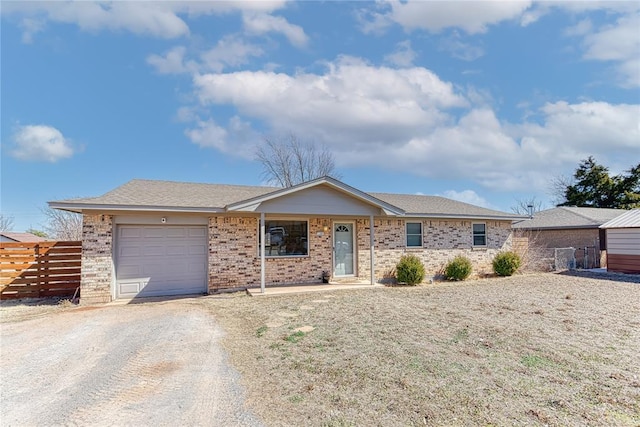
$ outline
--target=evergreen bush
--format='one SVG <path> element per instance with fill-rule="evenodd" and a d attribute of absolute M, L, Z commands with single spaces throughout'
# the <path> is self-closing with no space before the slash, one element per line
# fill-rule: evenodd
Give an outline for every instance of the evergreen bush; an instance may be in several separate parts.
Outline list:
<path fill-rule="evenodd" d="M 493 262 L 493 269 L 495 273 L 499 276 L 511 276 L 517 271 L 521 264 L 521 260 L 520 256 L 516 253 L 512 251 L 499 253 L 494 259 Z"/>
<path fill-rule="evenodd" d="M 469 277 L 472 271 L 472 266 L 471 261 L 466 256 L 458 255 L 446 265 L 444 274 L 447 280 L 458 281 L 462 281 Z"/>
<path fill-rule="evenodd" d="M 424 265 L 416 255 L 404 255 L 397 264 L 396 269 L 396 278 L 398 282 L 413 286 L 419 283 L 424 279 L 425 273 Z"/>

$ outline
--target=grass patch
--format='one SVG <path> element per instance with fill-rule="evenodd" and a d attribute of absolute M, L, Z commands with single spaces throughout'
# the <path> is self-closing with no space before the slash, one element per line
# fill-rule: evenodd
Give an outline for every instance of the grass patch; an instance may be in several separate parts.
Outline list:
<path fill-rule="evenodd" d="M 223 341 L 232 362 L 242 376 L 250 408 L 269 425 L 344 426 L 352 425 L 405 426 L 476 425 L 576 425 L 640 426 L 640 379 L 636 378 L 640 359 L 637 344 L 640 340 L 640 287 L 637 283 L 555 274 L 537 274 L 490 280 L 437 284 L 430 287 L 347 290 L 333 293 L 329 302 L 317 304 L 318 294 L 223 300 L 203 300 L 227 333 Z M 301 325 L 314 325 L 313 333 L 292 332 Z M 264 324 L 278 325 L 259 337 L 257 331 Z M 280 315 L 285 310 L 298 313 L 294 318 Z M 296 310 L 301 306 L 313 306 L 314 310 Z M 543 309 L 544 316 L 533 313 Z"/>
<path fill-rule="evenodd" d="M 535 368 L 543 366 L 551 365 L 553 363 L 549 360 L 541 356 L 528 354 L 521 358 L 521 363 L 529 368 Z"/>
<path fill-rule="evenodd" d="M 268 328 L 268 327 L 264 325 L 260 327 L 256 330 L 256 336 L 259 338 L 263 336 L 267 332 Z"/>
<path fill-rule="evenodd" d="M 467 328 L 464 328 L 457 331 L 456 332 L 452 340 L 454 343 L 458 343 L 467 339 L 469 335 L 469 332 Z"/>
<path fill-rule="evenodd" d="M 306 334 L 302 331 L 297 331 L 285 337 L 284 340 L 290 343 L 298 343 Z"/>

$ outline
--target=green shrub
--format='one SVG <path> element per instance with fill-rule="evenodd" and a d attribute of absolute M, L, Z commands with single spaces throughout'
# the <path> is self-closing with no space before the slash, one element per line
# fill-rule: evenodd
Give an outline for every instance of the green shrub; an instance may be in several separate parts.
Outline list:
<path fill-rule="evenodd" d="M 517 271 L 521 264 L 521 260 L 520 256 L 516 253 L 511 251 L 499 253 L 494 259 L 493 262 L 493 269 L 496 274 L 500 276 L 511 276 Z"/>
<path fill-rule="evenodd" d="M 472 266 L 471 261 L 466 256 L 458 255 L 446 265 L 445 269 L 444 274 L 447 280 L 460 281 L 464 280 L 469 277 L 472 271 Z"/>
<path fill-rule="evenodd" d="M 410 285 L 415 285 L 422 282 L 426 273 L 423 265 L 419 258 L 414 255 L 404 255 L 397 264 L 396 269 L 396 278 L 399 283 L 404 283 Z"/>

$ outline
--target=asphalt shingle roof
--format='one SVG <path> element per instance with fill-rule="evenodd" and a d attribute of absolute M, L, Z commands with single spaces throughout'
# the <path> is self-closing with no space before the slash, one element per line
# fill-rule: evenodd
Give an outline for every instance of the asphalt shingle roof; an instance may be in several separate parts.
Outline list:
<path fill-rule="evenodd" d="M 581 207 L 557 207 L 535 213 L 533 218 L 519 222 L 512 226 L 516 229 L 551 229 L 574 228 L 597 228 L 604 223 L 613 219 L 627 211 L 620 209 L 591 208 Z"/>
<path fill-rule="evenodd" d="M 96 206 L 158 207 L 201 209 L 223 209 L 228 205 L 265 195 L 282 189 L 278 187 L 231 185 L 176 182 L 135 179 L 99 197 L 71 199 L 51 202 L 57 204 Z M 384 193 L 366 193 L 375 198 L 404 210 L 407 215 L 458 217 L 477 217 L 515 219 L 514 214 L 488 209 L 438 196 L 415 195 Z"/>
<path fill-rule="evenodd" d="M 2 232 L 0 235 L 4 236 L 8 238 L 17 242 L 25 243 L 29 242 L 29 243 L 46 241 L 48 239 L 26 232 Z"/>
<path fill-rule="evenodd" d="M 493 210 L 454 200 L 439 196 L 421 195 L 395 194 L 393 193 L 368 193 L 377 198 L 402 209 L 408 214 L 437 216 L 442 215 L 448 216 L 457 215 L 468 217 L 507 217 L 512 218 L 514 214 Z"/>
<path fill-rule="evenodd" d="M 191 208 L 218 208 L 223 209 L 226 205 L 270 193 L 280 188 L 274 187 L 269 187 L 179 182 L 135 179 L 99 197 L 64 200 L 59 202 L 74 202 L 82 204 L 145 206 Z"/>

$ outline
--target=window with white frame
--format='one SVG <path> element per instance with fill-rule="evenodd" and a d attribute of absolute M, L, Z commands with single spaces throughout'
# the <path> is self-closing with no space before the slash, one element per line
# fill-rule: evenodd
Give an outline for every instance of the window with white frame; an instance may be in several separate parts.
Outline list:
<path fill-rule="evenodd" d="M 265 220 L 265 254 L 267 257 L 288 256 L 304 256 L 308 255 L 308 221 L 294 220 Z M 260 233 L 258 233 L 259 237 L 259 248 L 261 248 Z"/>
<path fill-rule="evenodd" d="M 422 247 L 422 222 L 406 222 L 406 247 Z"/>
<path fill-rule="evenodd" d="M 486 246 L 487 242 L 486 229 L 486 223 L 472 223 L 473 241 L 473 246 Z"/>

